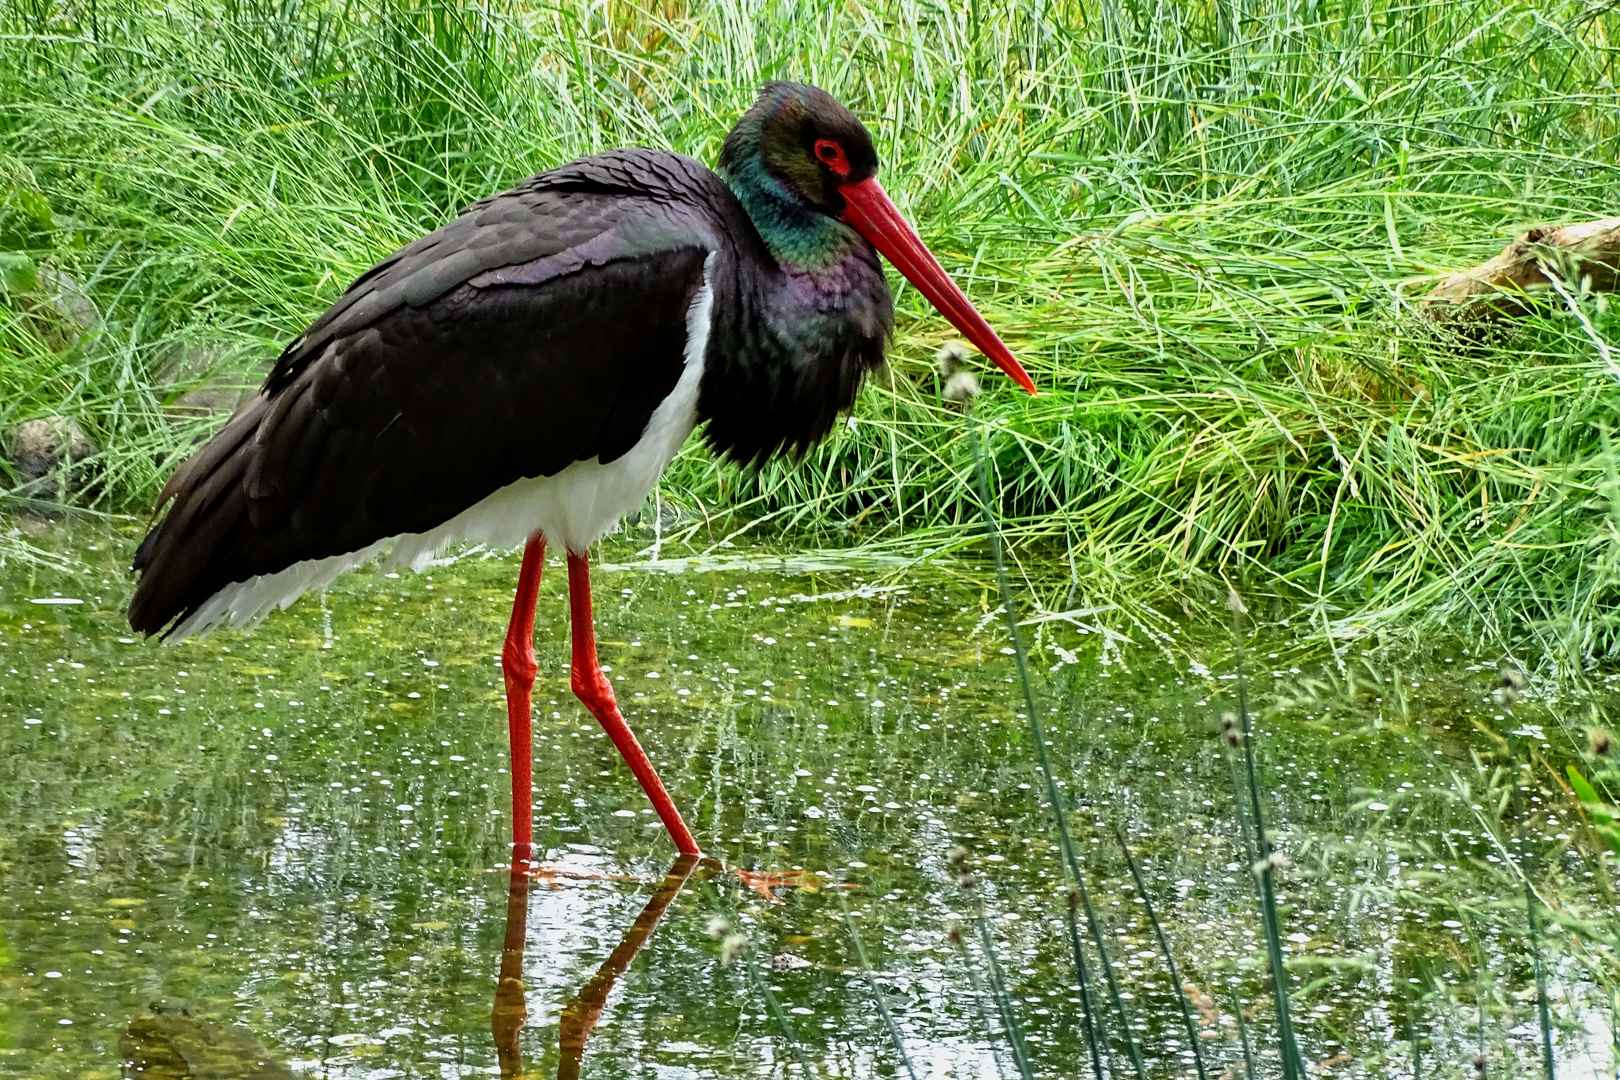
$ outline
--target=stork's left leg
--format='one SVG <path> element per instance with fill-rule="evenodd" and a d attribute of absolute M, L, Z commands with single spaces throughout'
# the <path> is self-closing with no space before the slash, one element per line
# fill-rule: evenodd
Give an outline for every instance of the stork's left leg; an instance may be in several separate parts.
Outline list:
<path fill-rule="evenodd" d="M 568 555 L 572 648 L 572 687 L 574 692 L 601 724 L 640 783 L 681 855 L 701 855 L 697 843 L 666 791 L 653 766 L 620 712 L 610 682 L 600 668 L 596 646 L 587 557 L 570 551 Z"/>

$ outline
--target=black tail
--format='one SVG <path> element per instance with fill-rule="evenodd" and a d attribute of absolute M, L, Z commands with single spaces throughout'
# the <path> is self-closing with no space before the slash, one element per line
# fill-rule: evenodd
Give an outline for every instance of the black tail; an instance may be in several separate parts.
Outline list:
<path fill-rule="evenodd" d="M 160 633 L 196 611 L 218 590 L 231 582 L 221 574 L 215 556 L 224 538 L 247 524 L 248 500 L 243 479 L 253 459 L 253 438 L 270 399 L 258 394 L 239 410 L 219 433 L 173 475 L 159 496 L 158 508 L 169 505 L 168 514 L 150 530 L 137 549 L 131 569 L 141 575 L 127 613 L 132 629 L 149 635 Z"/>

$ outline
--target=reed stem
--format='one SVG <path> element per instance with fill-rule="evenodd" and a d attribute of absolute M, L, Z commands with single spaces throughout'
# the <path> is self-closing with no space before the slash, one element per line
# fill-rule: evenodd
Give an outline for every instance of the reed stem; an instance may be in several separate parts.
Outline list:
<path fill-rule="evenodd" d="M 975 913 L 974 919 L 987 967 L 987 972 L 1002 1025 L 1015 1066 L 1023 1080 L 1035 1080 L 1023 1035 L 1006 983 L 1004 974 L 997 958 L 986 918 L 982 910 Z"/>
<path fill-rule="evenodd" d="M 1251 727 L 1246 698 L 1246 686 L 1240 620 L 1243 605 L 1234 590 L 1230 597 L 1233 617 L 1234 642 L 1237 658 L 1237 686 L 1241 740 L 1256 859 L 1252 865 L 1258 885 L 1278 1029 L 1279 1047 L 1285 1080 L 1304 1080 L 1305 1072 L 1293 1030 L 1289 1002 L 1288 975 L 1283 961 L 1280 926 L 1275 894 L 1273 845 L 1266 833 L 1259 797 Z M 1240 808 L 1244 801 L 1241 793 L 1236 793 Z"/>
<path fill-rule="evenodd" d="M 915 1071 L 907 1053 L 902 1035 L 888 1007 L 885 995 L 874 974 L 865 949 L 862 937 L 844 896 L 840 893 L 838 897 L 845 923 L 849 931 L 858 962 L 883 1022 L 889 1033 L 901 1062 L 911 1080 L 917 1080 Z"/>
<path fill-rule="evenodd" d="M 1531 881 L 1533 860 L 1528 851 L 1524 830 L 1525 808 L 1519 795 L 1519 782 L 1514 780 L 1514 796 L 1516 823 L 1516 838 L 1526 909 L 1537 996 L 1537 1011 L 1541 1037 L 1542 1063 L 1545 1080 L 1555 1080 L 1555 1060 L 1551 1035 L 1551 1023 L 1545 969 L 1543 965 L 1536 897 Z"/>
<path fill-rule="evenodd" d="M 787 1041 L 804 1076 L 808 1079 L 814 1075 L 801 1046 L 785 1013 L 766 979 L 759 972 L 753 947 L 750 943 L 746 948 L 745 961 L 750 977 L 783 1037 Z"/>
<path fill-rule="evenodd" d="M 982 897 L 978 892 L 968 850 L 958 847 L 947 854 L 948 861 L 957 874 L 960 888 L 968 900 L 986 966 L 986 978 L 990 986 L 1003 1031 L 1016 1067 L 1022 1080 L 1033 1080 L 1033 1074 L 1022 1032 L 1002 969 L 997 958 Z"/>
<path fill-rule="evenodd" d="M 1100 1052 L 1096 1029 L 1102 1018 L 1094 1019 L 1094 1003 L 1088 973 L 1083 963 L 1076 966 L 1081 1008 L 1082 1029 L 1086 1038 L 1090 1059 L 1095 1080 L 1103 1080 Z M 1072 951 L 1077 957 L 1083 955 L 1078 920 L 1079 897 L 1077 890 L 1070 886 L 1066 891 L 1065 920 Z"/>
<path fill-rule="evenodd" d="M 1004 1078 L 1005 1074 L 996 1036 L 995 1026 L 984 1003 L 987 992 L 978 976 L 965 940 L 957 926 L 951 924 L 947 930 L 947 936 L 957 947 L 970 983 L 976 1008 L 986 1033 L 987 1043 L 996 1066 L 998 1078 Z"/>
<path fill-rule="evenodd" d="M 1179 977 L 1167 937 L 1158 919 L 1143 878 L 1131 853 L 1122 830 L 1115 824 L 1113 830 L 1154 932 L 1170 977 L 1195 1061 L 1196 1070 L 1200 1080 L 1208 1080 L 1200 1048 L 1197 1029 Z"/>
<path fill-rule="evenodd" d="M 1240 1036 L 1240 1042 L 1244 1059 L 1246 1080 L 1256 1080 L 1246 1018 L 1244 1014 L 1242 1000 L 1236 989 L 1232 987 L 1231 991 L 1234 1007 L 1234 1013 Z"/>
<path fill-rule="evenodd" d="M 1025 702 L 1031 736 L 1034 741 L 1048 803 L 1055 818 L 1063 864 L 1084 908 L 1090 936 L 1097 951 L 1116 1020 L 1137 1080 L 1145 1080 L 1145 1069 L 1101 933 L 1101 925 L 1094 910 L 1067 824 L 1066 811 L 1048 751 L 1045 732 L 1035 705 L 1032 680 L 1013 601 L 1001 540 L 994 516 L 983 424 L 978 425 L 975 439 L 971 437 L 979 499 L 996 570 L 998 586 Z M 1087 994 L 1088 979 L 1083 951 L 1075 947 L 1074 958 L 1083 999 Z M 1100 1057 L 1095 1039 L 1090 1041 L 1094 1074 L 1101 1074 Z M 965 416 L 972 427 L 971 404 Z"/>

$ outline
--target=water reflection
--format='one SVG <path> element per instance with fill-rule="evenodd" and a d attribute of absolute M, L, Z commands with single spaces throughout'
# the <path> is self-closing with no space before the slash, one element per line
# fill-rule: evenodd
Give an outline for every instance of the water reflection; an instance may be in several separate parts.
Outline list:
<path fill-rule="evenodd" d="M 492 1033 L 502 1077 L 522 1075 L 522 1061 L 519 1037 L 528 1015 L 522 980 L 522 969 L 527 930 L 530 844 L 514 844 L 510 871 L 505 929 L 491 1020 Z"/>
<path fill-rule="evenodd" d="M 535 738 L 536 822 L 554 864 L 510 881 L 505 720 L 490 635 L 509 607 L 511 561 L 469 559 L 420 577 L 352 577 L 321 604 L 298 605 L 253 636 L 223 635 L 177 649 L 146 648 L 125 633 L 117 590 L 134 541 L 114 533 L 71 572 L 0 570 L 0 1080 L 106 1080 L 122 1040 L 152 1068 L 251 1037 L 293 1074 L 323 1080 L 408 1079 L 577 1070 L 587 1034 L 597 1068 L 618 1074 L 757 1076 L 801 1051 L 830 1075 L 868 1076 L 896 1067 L 895 1030 L 922 1076 L 994 1075 L 970 970 L 943 930 L 967 904 L 945 852 L 964 847 L 980 870 L 989 934 L 1037 1075 L 1070 1075 L 1086 1061 L 1055 839 L 985 587 L 964 568 L 878 584 L 854 574 L 623 573 L 598 595 L 605 664 L 647 725 L 645 745 L 705 824 L 704 846 L 743 867 L 669 899 L 670 924 L 629 975 L 638 916 L 671 854 L 610 745 L 570 696 L 567 634 L 540 635 Z M 1415 1036 L 1425 1070 L 1486 1054 L 1490 1076 L 1539 1073 L 1541 1045 L 1520 865 L 1549 904 L 1542 937 L 1561 1078 L 1609 1061 L 1607 1032 L 1585 1036 L 1586 1019 L 1607 1013 L 1610 958 L 1612 857 L 1560 780 L 1571 762 L 1588 778 L 1613 766 L 1589 753 L 1585 717 L 1620 710 L 1620 689 L 1544 703 L 1529 690 L 1509 709 L 1494 696 L 1500 657 L 1444 648 L 1408 663 L 1353 650 L 1327 658 L 1276 636 L 1248 644 L 1250 700 L 1268 815 L 1290 858 L 1280 913 L 1304 1053 L 1343 1076 L 1412 1075 Z M 1218 728 L 1235 692 L 1230 636 L 1186 636 L 1162 656 L 1100 651 L 1065 621 L 1040 623 L 1042 708 L 1107 944 L 1152 1076 L 1189 1075 L 1192 1050 L 1169 973 L 1112 831 L 1124 830 L 1195 1008 L 1210 1075 L 1268 1066 L 1275 1039 L 1252 883 Z M 704 926 L 720 914 L 749 939 L 788 1023 L 771 1015 L 746 964 L 727 965 Z M 888 1028 L 854 968 L 834 886 L 859 885 L 848 897 L 895 1025 Z M 1505 739 L 1538 740 L 1531 773 Z M 26 600 L 55 593 L 87 602 L 42 609 Z M 503 945 L 502 981 L 493 1017 L 489 981 Z M 188 1014 L 148 1014 L 151 1000 L 183 1003 Z M 1520 864 L 1519 831 L 1540 857 Z"/>
<path fill-rule="evenodd" d="M 614 985 L 651 938 L 664 914 L 702 860 L 700 856 L 678 856 L 639 914 L 597 971 L 564 1006 L 560 1015 L 558 1080 L 577 1080 L 591 1029 L 597 1024 Z M 531 863 L 529 845 L 514 845 L 509 882 L 506 921 L 491 1024 L 501 1077 L 524 1076 L 520 1035 L 528 1015 L 522 979 L 527 927 L 529 886 L 538 869 Z"/>
<path fill-rule="evenodd" d="M 158 1000 L 132 1018 L 117 1044 L 122 1076 L 153 1080 L 187 1080 L 204 1076 L 216 1080 L 294 1080 L 296 1074 L 278 1059 L 246 1028 L 198 1015 L 189 1007 Z"/>

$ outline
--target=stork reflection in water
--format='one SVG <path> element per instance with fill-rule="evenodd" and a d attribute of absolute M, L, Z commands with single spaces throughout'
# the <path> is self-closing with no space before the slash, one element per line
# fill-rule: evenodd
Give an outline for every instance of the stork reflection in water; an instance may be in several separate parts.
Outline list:
<path fill-rule="evenodd" d="M 664 914 L 702 860 L 697 855 L 678 856 L 642 910 L 599 969 L 564 1006 L 560 1014 L 558 1080 L 577 1080 L 589 1035 L 600 1018 L 612 988 L 652 936 Z M 520 1034 L 529 1017 L 522 975 L 527 934 L 528 892 L 534 872 L 527 861 L 527 852 L 515 849 L 510 873 L 506 923 L 491 1025 L 502 1077 L 524 1076 Z"/>

